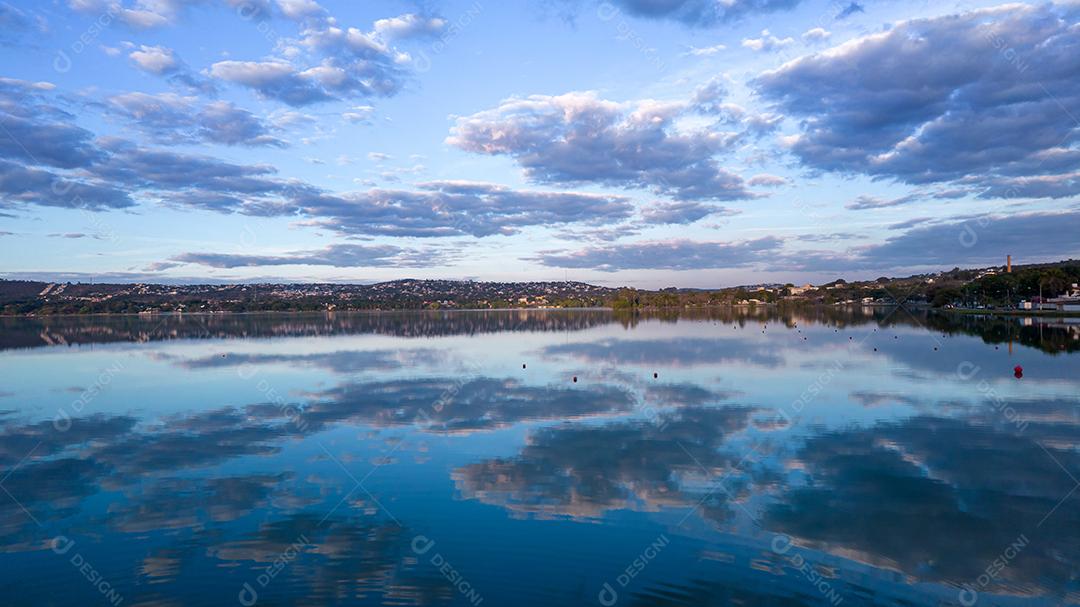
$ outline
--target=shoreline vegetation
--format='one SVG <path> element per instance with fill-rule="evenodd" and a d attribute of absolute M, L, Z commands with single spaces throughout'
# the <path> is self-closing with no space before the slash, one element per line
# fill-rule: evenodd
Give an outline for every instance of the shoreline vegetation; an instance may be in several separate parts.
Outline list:
<path fill-rule="evenodd" d="M 1034 347 L 1051 354 L 1080 351 L 1080 321 L 1050 317 L 1028 318 L 998 314 L 976 313 L 967 314 L 921 306 L 905 307 L 902 312 L 891 306 L 809 305 L 772 304 L 684 308 L 617 310 L 609 308 L 567 309 L 434 310 L 205 313 L 115 314 L 0 317 L 0 349 L 52 346 L 74 347 L 96 343 L 158 341 L 180 339 L 212 339 L 376 334 L 421 338 L 506 332 L 576 332 L 614 323 L 629 329 L 643 322 L 676 323 L 687 321 L 710 321 L 721 329 L 759 323 L 795 330 L 821 326 L 828 332 L 870 324 L 881 330 L 906 327 L 948 335 L 976 335 L 986 343 L 1006 349 L 1016 344 Z"/>
<path fill-rule="evenodd" d="M 123 284 L 0 280 L 0 316 L 22 316 L 343 311 L 552 309 L 611 309 L 615 311 L 693 309 L 733 306 L 891 306 L 943 308 L 962 314 L 994 314 L 1016 316 L 1080 316 L 1080 261 L 1069 260 L 1055 263 L 947 271 L 896 278 L 881 277 L 866 282 L 837 279 L 820 285 L 764 284 L 711 289 L 669 288 L 654 290 L 607 287 L 572 281 L 526 282 L 489 282 L 405 279 L 373 284 L 303 283 L 265 284 L 206 284 L 172 285 L 145 283 Z M 1037 309 L 1056 299 L 1070 302 L 1066 309 Z M 1022 309 L 1033 302 L 1036 309 Z"/>
<path fill-rule="evenodd" d="M 285 310 L 272 309 L 235 311 L 227 310 L 195 311 L 110 312 L 33 314 L 12 314 L 0 313 L 0 318 L 51 318 L 74 317 L 80 318 L 194 316 L 292 315 L 301 314 L 393 314 L 407 312 L 453 312 L 468 313 L 483 312 L 590 311 L 629 314 L 641 313 L 647 316 L 669 312 L 707 312 L 711 310 L 768 308 L 795 310 L 825 307 L 840 308 L 884 308 L 903 307 L 907 309 L 931 309 L 942 314 L 1024 317 L 1080 318 L 1080 310 L 1074 311 L 967 308 L 934 308 L 924 303 L 867 303 L 821 304 L 812 302 L 788 303 L 730 303 L 691 307 L 685 306 L 618 308 L 609 306 L 555 307 L 447 308 L 440 309 L 424 308 L 389 308 Z"/>

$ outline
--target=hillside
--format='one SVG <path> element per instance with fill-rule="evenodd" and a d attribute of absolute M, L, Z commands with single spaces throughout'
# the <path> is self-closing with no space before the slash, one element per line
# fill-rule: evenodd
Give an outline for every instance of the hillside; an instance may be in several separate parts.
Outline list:
<path fill-rule="evenodd" d="M 1015 266 L 1010 274 L 1002 267 L 960 269 L 896 278 L 881 277 L 872 281 L 847 281 L 840 278 L 821 285 L 768 284 L 709 289 L 664 289 L 660 290 L 618 289 L 570 281 L 538 282 L 491 282 L 405 279 L 367 285 L 353 284 L 215 284 L 191 285 L 58 283 L 0 280 L 0 311 L 6 315 L 171 312 L 206 312 L 427 309 L 482 309 L 610 306 L 619 309 L 639 309 L 786 302 L 824 304 L 900 304 L 966 307 L 1015 307 L 1020 301 L 1037 296 L 1054 297 L 1071 292 L 1073 284 L 1080 282 L 1080 261 L 1069 260 L 1055 263 Z"/>

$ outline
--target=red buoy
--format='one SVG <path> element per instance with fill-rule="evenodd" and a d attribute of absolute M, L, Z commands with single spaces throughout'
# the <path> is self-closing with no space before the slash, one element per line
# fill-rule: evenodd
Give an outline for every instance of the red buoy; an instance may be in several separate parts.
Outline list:
<path fill-rule="evenodd" d="M 1023 370 L 1022 366 L 1018 365 L 1014 367 L 1014 376 L 1018 379 L 1023 377 Z"/>

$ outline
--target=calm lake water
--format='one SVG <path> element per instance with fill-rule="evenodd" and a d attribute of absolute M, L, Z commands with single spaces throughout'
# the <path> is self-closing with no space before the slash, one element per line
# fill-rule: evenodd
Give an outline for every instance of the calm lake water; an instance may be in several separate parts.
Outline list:
<path fill-rule="evenodd" d="M 862 309 L 736 312 L 631 319 L 605 311 L 546 311 L 24 319 L 0 318 L 0 604 L 37 606 L 146 605 L 546 605 L 1060 605 L 1080 602 L 1080 324 Z"/>

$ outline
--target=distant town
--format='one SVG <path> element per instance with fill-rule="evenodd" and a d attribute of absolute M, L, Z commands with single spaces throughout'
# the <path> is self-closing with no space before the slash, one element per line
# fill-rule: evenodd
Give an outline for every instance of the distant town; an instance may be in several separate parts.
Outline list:
<path fill-rule="evenodd" d="M 869 281 L 834 280 L 821 285 L 763 284 L 711 289 L 670 288 L 658 290 L 604 287 L 573 281 L 529 282 L 493 282 L 407 279 L 371 284 L 204 284 L 200 285 L 114 284 L 0 280 L 0 313 L 7 315 L 206 313 L 273 311 L 553 308 L 609 307 L 618 310 L 700 307 L 731 305 L 903 305 L 1010 313 L 1049 313 L 1080 314 L 1080 260 L 1013 267 L 1010 259 L 1004 266 L 953 270 L 896 278 L 882 277 Z"/>

